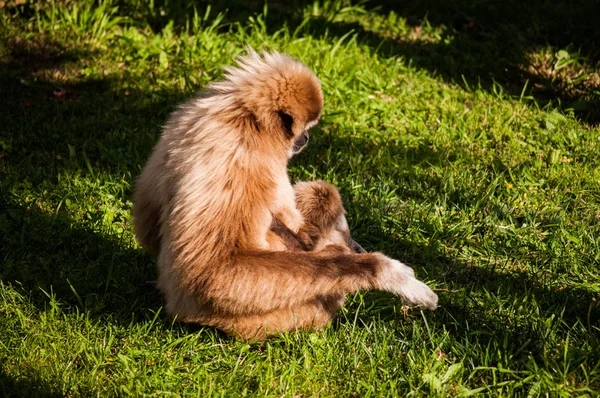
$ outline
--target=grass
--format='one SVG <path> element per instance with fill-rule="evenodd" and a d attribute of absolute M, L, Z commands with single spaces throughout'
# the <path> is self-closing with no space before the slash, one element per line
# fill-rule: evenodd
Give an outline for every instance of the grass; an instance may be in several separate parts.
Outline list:
<path fill-rule="evenodd" d="M 222 6 L 169 1 L 88 1 L 18 2 L 0 1 L 0 390 L 5 395 L 374 396 L 598 396 L 600 389 L 600 131 L 599 34 L 593 19 L 597 2 L 505 2 L 427 1 L 404 5 L 339 2 L 232 2 Z M 404 311 L 395 297 L 381 293 L 355 294 L 331 326 L 320 333 L 289 333 L 260 345 L 235 341 L 213 329 L 169 323 L 163 315 L 161 297 L 142 283 L 156 277 L 154 259 L 143 253 L 133 238 L 130 212 L 132 186 L 172 108 L 221 74 L 248 42 L 256 48 L 285 51 L 311 66 L 322 81 L 326 102 L 324 116 L 307 149 L 289 165 L 293 179 L 325 179 L 340 187 L 355 239 L 369 250 L 377 250 L 414 265 L 417 275 L 438 290 L 441 308 L 434 312 Z"/>

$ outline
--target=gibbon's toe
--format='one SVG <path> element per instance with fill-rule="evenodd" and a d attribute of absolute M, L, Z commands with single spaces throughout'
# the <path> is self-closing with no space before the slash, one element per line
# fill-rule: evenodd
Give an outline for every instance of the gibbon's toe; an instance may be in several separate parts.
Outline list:
<path fill-rule="evenodd" d="M 298 182 L 294 187 L 297 207 L 307 222 L 313 224 L 319 228 L 326 229 L 336 224 L 339 218 L 345 213 L 342 201 L 338 191 L 334 186 L 324 181 Z"/>

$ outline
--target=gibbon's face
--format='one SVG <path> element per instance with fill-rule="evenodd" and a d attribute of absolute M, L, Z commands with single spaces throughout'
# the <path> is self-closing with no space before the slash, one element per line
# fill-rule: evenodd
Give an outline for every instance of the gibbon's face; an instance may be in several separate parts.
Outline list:
<path fill-rule="evenodd" d="M 283 87 L 287 87 L 279 97 L 279 110 L 277 113 L 279 121 L 278 126 L 283 133 L 285 141 L 288 146 L 288 158 L 302 151 L 308 143 L 309 139 L 309 130 L 316 125 L 320 118 L 323 107 L 323 97 L 319 83 L 311 72 L 307 71 L 304 75 L 296 76 L 292 79 L 288 79 Z"/>
<path fill-rule="evenodd" d="M 288 157 L 290 158 L 296 154 L 300 153 L 308 144 L 309 140 L 309 129 L 316 125 L 319 119 L 311 121 L 304 126 L 295 126 L 294 122 L 292 117 L 286 114 L 280 114 L 283 123 L 284 129 L 290 142 L 291 147 L 288 153 Z M 295 130 L 300 132 L 294 135 L 294 133 Z"/>

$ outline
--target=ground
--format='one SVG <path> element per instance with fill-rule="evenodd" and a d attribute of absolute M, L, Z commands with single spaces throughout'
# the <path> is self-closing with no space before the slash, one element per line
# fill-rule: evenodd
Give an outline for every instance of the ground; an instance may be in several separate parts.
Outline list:
<path fill-rule="evenodd" d="M 170 1 L 56 1 L 0 0 L 0 391 L 5 395 L 87 395 L 424 396 L 598 396 L 600 389 L 600 102 L 598 1 L 466 1 L 376 2 L 320 1 L 197 3 Z M 440 295 L 440 308 L 433 313 L 403 308 L 396 297 L 382 293 L 356 294 L 328 329 L 315 333 L 288 333 L 262 344 L 238 342 L 213 329 L 168 322 L 159 295 L 143 282 L 156 279 L 155 260 L 143 252 L 132 235 L 131 188 L 174 106 L 219 76 L 248 43 L 258 49 L 285 51 L 311 67 L 322 81 L 326 104 L 322 121 L 312 134 L 309 148 L 289 164 L 292 180 L 324 179 L 340 187 L 354 238 L 368 250 L 381 252 L 408 263 Z"/>

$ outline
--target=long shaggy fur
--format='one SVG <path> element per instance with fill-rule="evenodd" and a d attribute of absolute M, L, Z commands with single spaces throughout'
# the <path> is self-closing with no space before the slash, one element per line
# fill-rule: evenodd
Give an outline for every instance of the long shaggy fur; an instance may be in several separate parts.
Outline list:
<path fill-rule="evenodd" d="M 381 254 L 354 254 L 344 244 L 348 237 L 334 232 L 347 230 L 343 208 L 330 209 L 323 205 L 328 197 L 339 195 L 334 188 L 320 183 L 297 186 L 295 193 L 287 174 L 287 160 L 308 141 L 308 131 L 319 119 L 323 104 L 320 84 L 312 72 L 300 62 L 279 53 L 258 54 L 249 49 L 249 54 L 238 59 L 237 66 L 226 69 L 224 80 L 211 84 L 200 96 L 183 104 L 171 116 L 136 186 L 133 211 L 136 235 L 145 249 L 158 256 L 159 272 L 158 286 L 166 299 L 166 312 L 179 320 L 213 326 L 246 339 L 260 339 L 274 333 L 303 328 L 317 328 L 326 325 L 342 304 L 344 295 L 358 290 L 381 289 L 397 293 L 408 303 L 434 309 L 438 298 L 426 285 L 416 279 L 410 268 Z M 285 241 L 271 229 L 274 218 L 297 236 L 306 236 L 317 227 L 325 239 L 307 252 L 300 247 L 289 249 Z M 299 210 L 296 206 L 297 197 L 300 203 L 311 203 Z M 313 196 L 302 197 L 304 190 L 313 191 Z"/>

